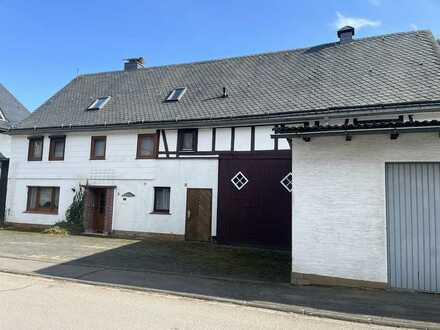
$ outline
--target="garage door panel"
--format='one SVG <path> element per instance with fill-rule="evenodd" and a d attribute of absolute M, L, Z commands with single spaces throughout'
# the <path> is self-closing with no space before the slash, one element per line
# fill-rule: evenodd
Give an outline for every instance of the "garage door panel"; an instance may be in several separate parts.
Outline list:
<path fill-rule="evenodd" d="M 432 241 L 434 243 L 433 246 L 435 257 L 433 257 L 435 264 L 435 274 L 438 276 L 432 275 L 435 277 L 436 287 L 437 291 L 440 291 L 440 219 L 440 203 L 440 185 L 434 185 L 434 193 L 435 215 L 435 219 L 437 219 L 437 222 L 434 222 L 434 230 L 432 230 L 434 237 Z M 440 167 L 436 167 L 434 173 L 434 182 L 440 182 Z"/>
<path fill-rule="evenodd" d="M 440 215 L 440 163 L 388 163 L 386 168 L 387 210 L 389 283 L 391 287 L 433 292 L 439 292 L 439 269 L 440 255 L 439 251 L 440 239 L 440 225 L 438 216 Z"/>

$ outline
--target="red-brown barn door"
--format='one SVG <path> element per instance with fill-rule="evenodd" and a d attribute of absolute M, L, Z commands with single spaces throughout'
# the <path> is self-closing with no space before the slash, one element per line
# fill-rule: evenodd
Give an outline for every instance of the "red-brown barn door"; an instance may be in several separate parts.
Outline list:
<path fill-rule="evenodd" d="M 191 241 L 209 241 L 211 237 L 212 202 L 212 189 L 197 189 L 189 188 L 187 191 L 187 203 L 186 222 L 185 239 Z"/>
<path fill-rule="evenodd" d="M 221 243 L 226 244 L 249 245 L 273 248 L 291 249 L 291 226 L 292 204 L 291 191 L 292 187 L 291 160 L 291 151 L 276 151 L 272 152 L 241 152 L 222 154 L 219 161 L 217 240 Z"/>

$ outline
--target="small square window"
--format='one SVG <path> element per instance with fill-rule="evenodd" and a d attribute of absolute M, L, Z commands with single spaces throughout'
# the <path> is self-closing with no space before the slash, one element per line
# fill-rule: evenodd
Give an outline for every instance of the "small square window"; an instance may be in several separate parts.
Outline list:
<path fill-rule="evenodd" d="M 197 150 L 197 142 L 198 130 L 196 129 L 182 129 L 178 131 L 178 151 L 181 152 L 196 152 Z"/>
<path fill-rule="evenodd" d="M 40 161 L 42 160 L 43 148 L 44 137 L 29 137 L 28 158 L 29 161 Z"/>
<path fill-rule="evenodd" d="M 58 136 L 54 137 L 51 137 L 50 141 L 49 160 L 51 161 L 64 160 L 65 146 L 65 136 Z"/>
<path fill-rule="evenodd" d="M 154 212 L 163 213 L 169 213 L 170 209 L 170 187 L 154 187 Z"/>
<path fill-rule="evenodd" d="M 238 189 L 236 190 L 241 190 L 249 181 L 245 175 L 240 171 L 231 179 L 232 184 Z"/>
<path fill-rule="evenodd" d="M 139 134 L 138 136 L 137 151 L 137 158 L 140 159 L 156 158 L 157 157 L 158 147 L 158 134 Z"/>
<path fill-rule="evenodd" d="M 90 159 L 93 160 L 104 160 L 106 155 L 106 136 L 93 136 L 91 139 L 91 150 Z"/>
<path fill-rule="evenodd" d="M 97 99 L 93 102 L 92 103 L 87 109 L 88 110 L 99 110 L 103 108 L 107 103 L 110 99 L 110 96 L 105 96 L 107 97 L 102 97 Z"/>
<path fill-rule="evenodd" d="M 281 185 L 289 192 L 292 192 L 293 188 L 293 176 L 292 172 L 290 172 L 280 181 Z"/>
<path fill-rule="evenodd" d="M 177 88 L 171 91 L 166 100 L 167 101 L 179 101 L 185 93 L 186 91 L 186 87 L 180 87 L 182 88 Z"/>

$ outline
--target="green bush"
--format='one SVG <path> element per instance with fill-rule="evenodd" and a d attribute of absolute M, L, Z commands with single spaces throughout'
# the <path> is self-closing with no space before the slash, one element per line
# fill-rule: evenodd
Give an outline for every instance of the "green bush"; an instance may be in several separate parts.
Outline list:
<path fill-rule="evenodd" d="M 84 193 L 83 189 L 80 188 L 78 192 L 75 193 L 72 204 L 71 204 L 66 212 L 66 222 L 70 225 L 75 227 L 81 230 L 81 233 L 84 229 L 83 225 L 84 217 Z"/>

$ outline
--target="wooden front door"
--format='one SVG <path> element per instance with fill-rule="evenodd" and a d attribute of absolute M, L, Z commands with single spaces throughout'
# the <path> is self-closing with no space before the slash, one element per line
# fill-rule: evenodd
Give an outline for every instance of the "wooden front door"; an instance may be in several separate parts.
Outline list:
<path fill-rule="evenodd" d="M 95 232 L 99 233 L 103 233 L 105 228 L 105 221 L 106 199 L 106 189 L 102 188 L 96 188 L 95 191 L 94 215 L 94 228 Z"/>
<path fill-rule="evenodd" d="M 186 222 L 185 239 L 191 241 L 210 241 L 211 237 L 212 202 L 212 189 L 194 189 L 192 188 L 187 190 L 187 203 Z"/>

